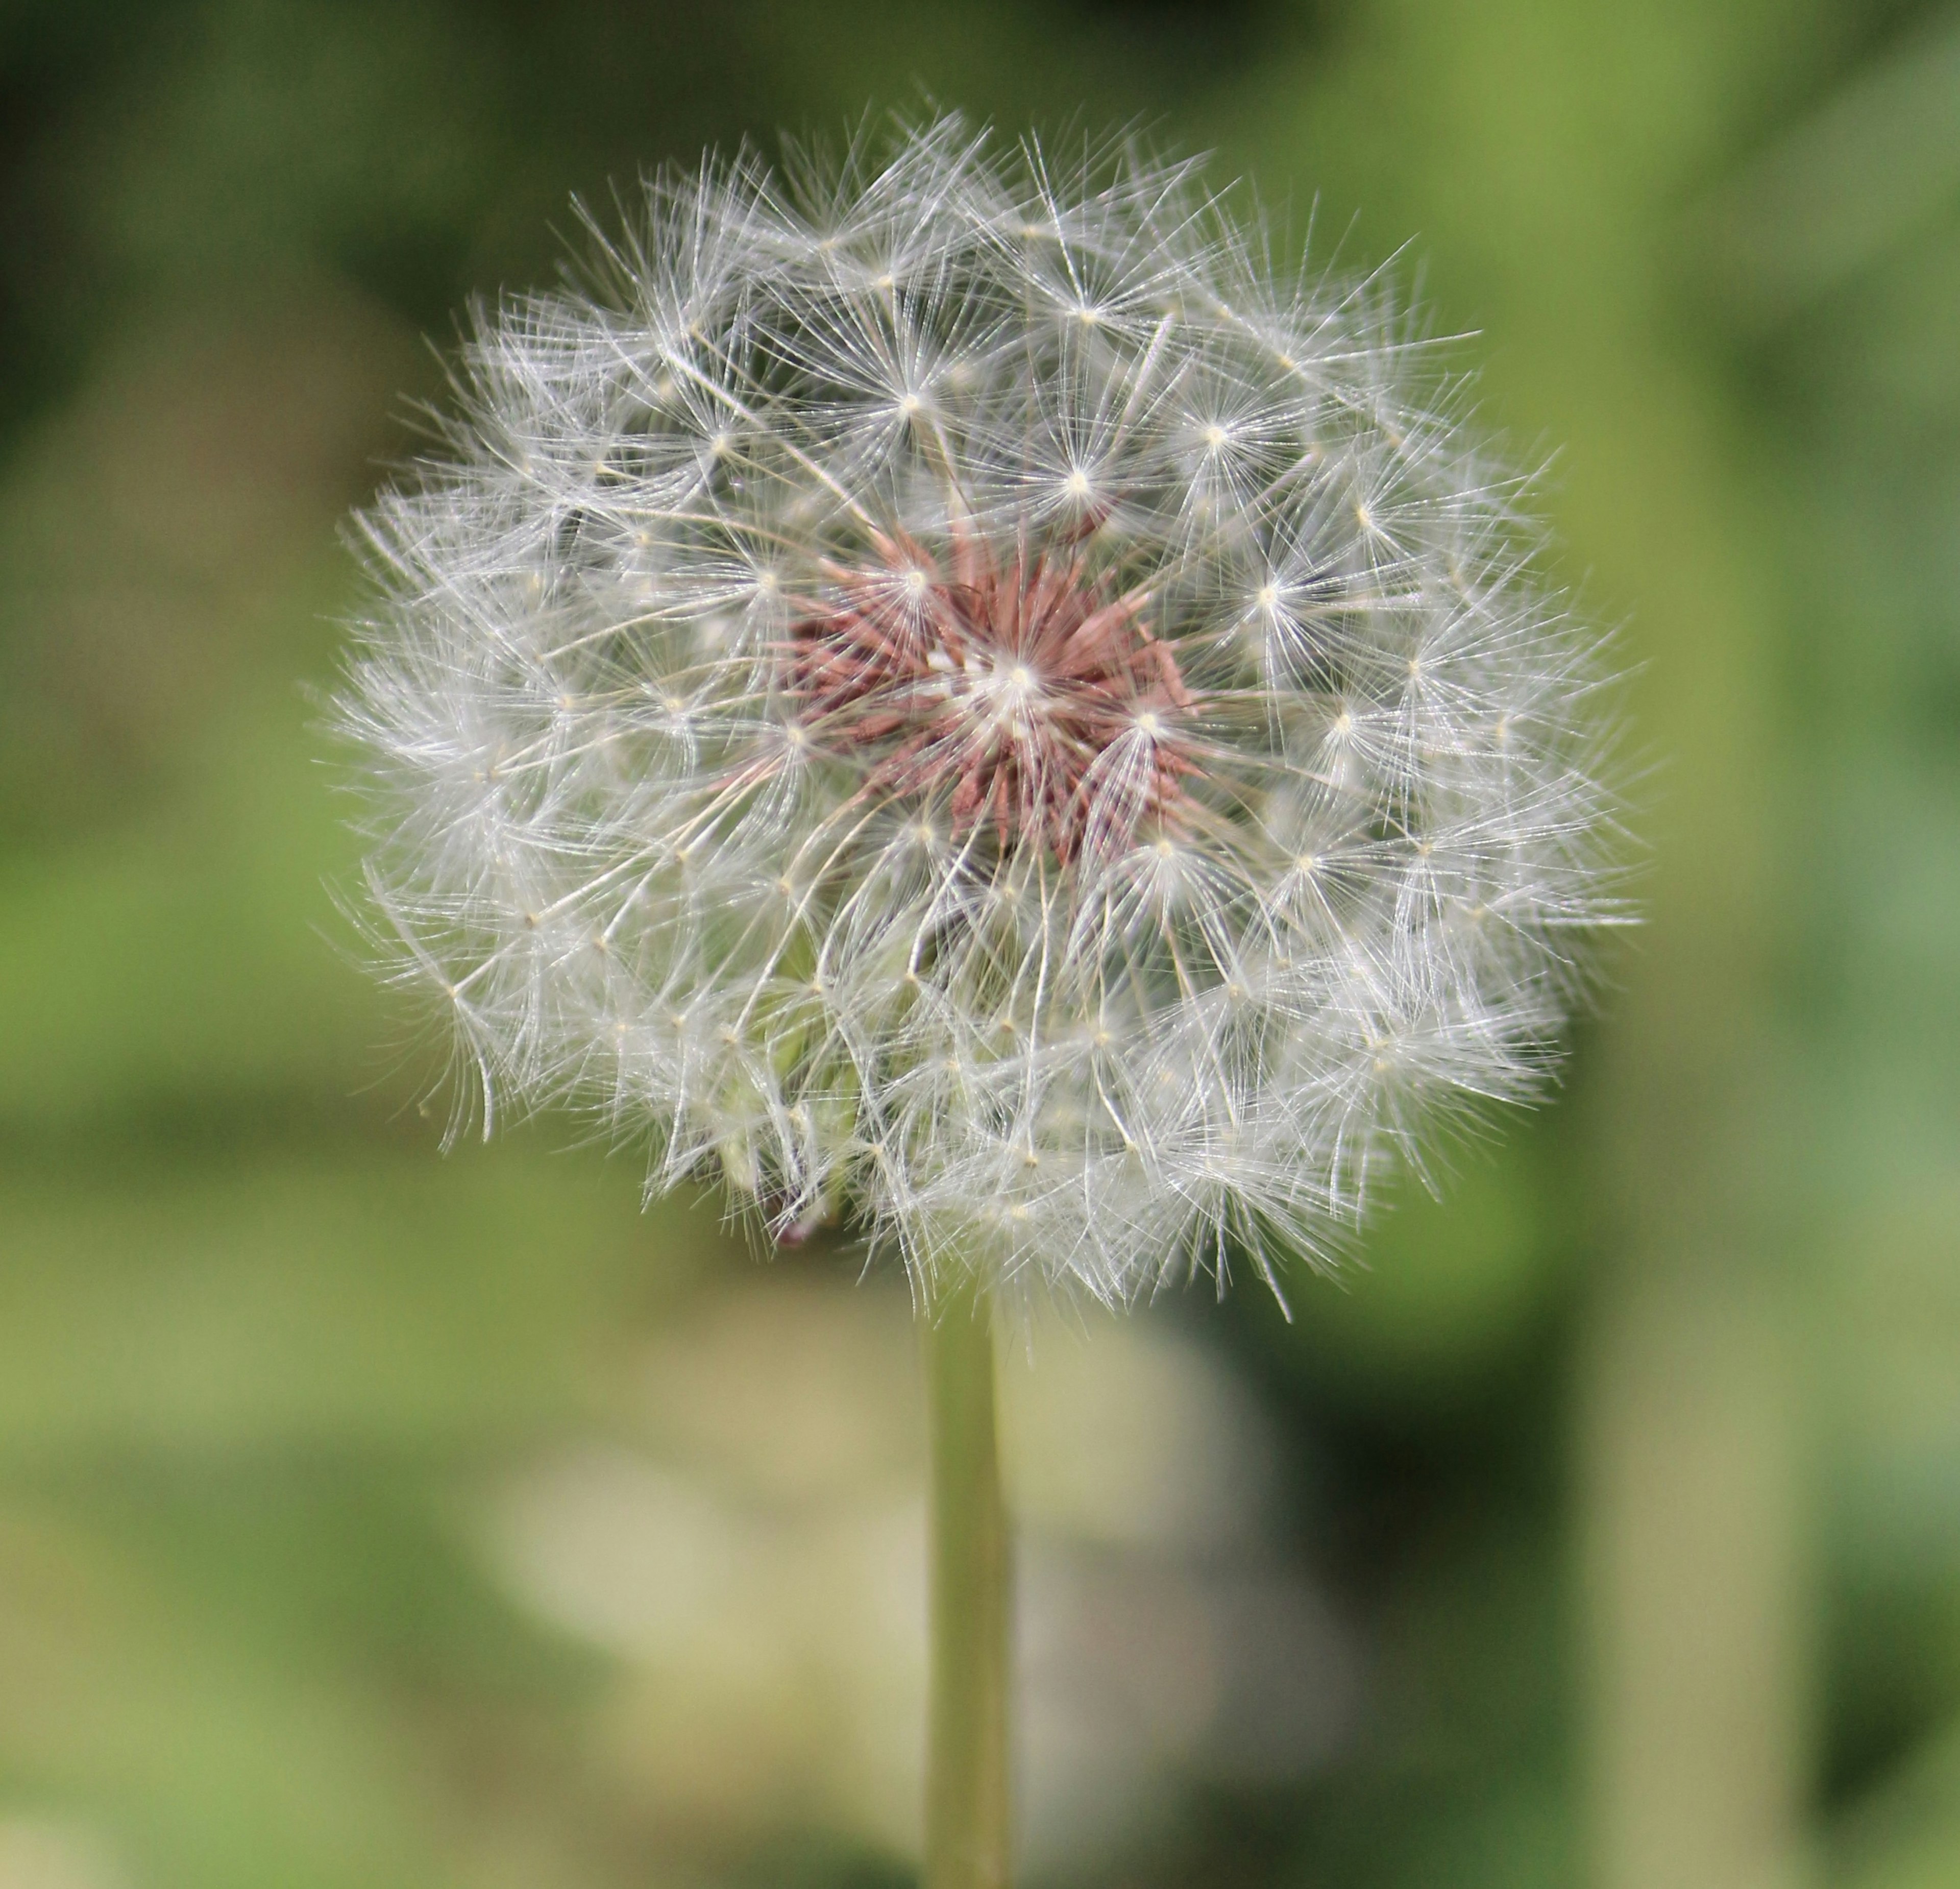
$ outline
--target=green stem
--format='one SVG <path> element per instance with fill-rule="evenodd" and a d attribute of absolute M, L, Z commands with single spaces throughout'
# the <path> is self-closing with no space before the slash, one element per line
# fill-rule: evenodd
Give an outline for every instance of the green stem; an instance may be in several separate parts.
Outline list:
<path fill-rule="evenodd" d="M 1010 1547 L 999 1475 L 995 1416 L 995 1347 L 992 1298 L 984 1285 L 966 1280 L 945 1288 L 927 1306 L 924 1344 L 931 1452 L 931 1636 L 924 1889 L 1004 1889 L 1009 1880 L 1008 1749 Z"/>

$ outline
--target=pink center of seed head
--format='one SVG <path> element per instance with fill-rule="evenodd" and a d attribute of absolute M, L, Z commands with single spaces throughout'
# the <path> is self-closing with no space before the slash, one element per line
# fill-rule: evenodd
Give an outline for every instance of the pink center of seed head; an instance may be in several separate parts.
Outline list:
<path fill-rule="evenodd" d="M 1066 543 L 1052 556 L 1019 549 L 1004 567 L 982 543 L 956 534 L 950 577 L 909 537 L 873 535 L 880 569 L 826 566 L 839 599 L 813 606 L 793 626 L 784 654 L 785 684 L 803 726 L 820 747 L 873 755 L 864 792 L 930 797 L 947 792 L 956 834 L 989 822 L 1004 849 L 1018 838 L 1046 844 L 1065 865 L 1091 844 L 1107 849 L 1127 843 L 1142 819 L 1174 811 L 1182 777 L 1195 770 L 1183 720 L 1194 702 L 1168 646 L 1153 639 L 1142 618 L 1144 591 L 1110 597 L 1106 582 L 1089 572 L 1078 543 Z"/>

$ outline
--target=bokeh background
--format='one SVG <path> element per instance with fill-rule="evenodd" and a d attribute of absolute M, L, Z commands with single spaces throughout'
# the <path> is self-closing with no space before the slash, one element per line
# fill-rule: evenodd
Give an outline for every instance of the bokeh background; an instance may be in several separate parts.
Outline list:
<path fill-rule="evenodd" d="M 1031 1884 L 1409 1889 L 1934 1889 L 1960 1874 L 1960 12 L 1892 0 L 9 0 L 0 8 L 0 1889 L 892 1889 L 912 1881 L 924 1661 L 918 1385 L 904 1291 L 835 1248 L 759 1261 L 698 1203 L 640 1209 L 638 1167 L 549 1122 L 443 1157 L 414 1021 L 369 986 L 329 895 L 353 865 L 316 708 L 358 588 L 336 524 L 402 454 L 466 301 L 552 275 L 574 190 L 600 204 L 658 161 L 931 100 L 1064 139 L 1126 122 L 1256 180 L 1281 250 L 1395 264 L 1481 367 L 1484 415 L 1544 476 L 1561 572 L 1634 663 L 1648 923 L 1618 951 L 1558 1105 L 1454 1151 L 1440 1205 L 1417 1193 L 1381 1219 L 1341 1284 L 1297 1279 L 1289 1326 L 1255 1292 L 1043 1323 L 1008 1373 L 1009 1454 L 1023 1529 L 1022 1762 Z"/>

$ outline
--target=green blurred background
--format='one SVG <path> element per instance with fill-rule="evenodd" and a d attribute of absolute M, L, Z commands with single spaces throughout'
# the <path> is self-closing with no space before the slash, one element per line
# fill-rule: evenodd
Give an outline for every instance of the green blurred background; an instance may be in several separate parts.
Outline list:
<path fill-rule="evenodd" d="M 1484 413 L 1545 476 L 1562 572 L 1634 663 L 1648 924 L 1618 952 L 1558 1106 L 1454 1152 L 1442 1206 L 1418 1195 L 1382 1221 L 1344 1282 L 1297 1282 L 1290 1327 L 1253 1292 L 1044 1325 L 1009 1375 L 1010 1457 L 1024 1531 L 1022 1674 L 1027 1872 L 1040 1885 L 1923 1889 L 1960 1881 L 1960 12 L 1886 0 L 862 0 L 862 4 L 9 0 L 0 6 L 0 1889 L 870 1889 L 912 1879 L 923 1655 L 918 1389 L 903 1290 L 833 1250 L 758 1263 L 699 1203 L 639 1210 L 638 1171 L 552 1122 L 442 1157 L 414 1021 L 369 986 L 329 894 L 353 865 L 313 709 L 357 590 L 336 524 L 401 454 L 467 298 L 550 278 L 574 190 L 600 202 L 657 161 L 930 100 L 1060 136 L 1128 122 L 1256 180 L 1281 247 L 1401 265 L 1482 369 Z"/>

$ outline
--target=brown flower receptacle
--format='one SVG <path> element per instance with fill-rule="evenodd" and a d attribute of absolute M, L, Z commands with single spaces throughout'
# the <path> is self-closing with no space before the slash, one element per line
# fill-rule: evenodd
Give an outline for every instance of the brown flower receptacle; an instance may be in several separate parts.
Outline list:
<path fill-rule="evenodd" d="M 1079 538 L 1046 552 L 1021 546 L 1004 569 L 984 543 L 962 531 L 953 535 L 952 577 L 909 535 L 875 536 L 881 569 L 830 569 L 839 600 L 815 604 L 794 625 L 784 656 L 787 689 L 802 706 L 803 725 L 818 744 L 848 750 L 892 744 L 870 768 L 864 792 L 927 798 L 947 789 L 956 833 L 991 821 L 1001 846 L 1029 836 L 1044 839 L 1061 862 L 1126 844 L 1142 820 L 1173 812 L 1182 777 L 1193 770 L 1187 720 L 1195 704 L 1168 645 L 1155 639 L 1143 616 L 1147 586 L 1111 597 L 1106 575 L 1093 572 Z"/>

